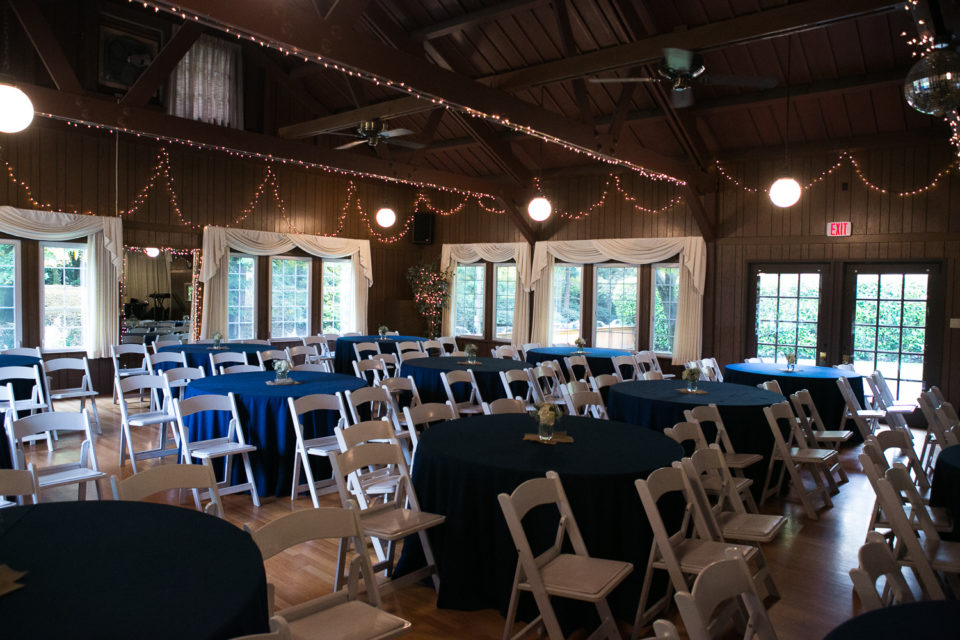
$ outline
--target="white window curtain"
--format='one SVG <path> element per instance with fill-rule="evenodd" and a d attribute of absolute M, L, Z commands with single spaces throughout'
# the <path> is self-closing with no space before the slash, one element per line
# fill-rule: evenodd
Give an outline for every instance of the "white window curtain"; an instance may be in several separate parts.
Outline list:
<path fill-rule="evenodd" d="M 666 238 L 606 239 L 577 241 L 551 241 L 535 243 L 531 280 L 534 292 L 533 341 L 552 345 L 552 276 L 555 259 L 581 264 L 588 264 L 613 260 L 629 264 L 647 264 L 660 262 L 679 254 L 681 267 L 680 271 L 677 316 L 672 363 L 681 364 L 701 357 L 703 296 L 706 273 L 706 245 L 701 236 Z"/>
<path fill-rule="evenodd" d="M 84 341 L 90 358 L 110 357 L 110 346 L 118 340 L 120 307 L 119 294 L 119 284 L 123 269 L 123 254 L 122 221 L 116 217 L 106 217 L 23 209 L 7 206 L 0 206 L 0 231 L 18 237 L 41 241 L 57 242 L 87 237 L 87 260 L 88 306 L 93 318 L 85 318 L 86 333 Z"/>
<path fill-rule="evenodd" d="M 243 129 L 243 91 L 241 65 L 241 52 L 239 46 L 204 34 L 191 48 L 179 63 L 170 77 L 168 102 L 168 111 L 171 115 L 234 128 Z"/>
<path fill-rule="evenodd" d="M 512 260 L 516 262 L 517 271 L 512 340 L 514 345 L 525 343 L 529 332 L 529 306 L 527 295 L 531 287 L 531 252 L 529 243 L 519 242 L 517 243 L 496 243 L 446 244 L 442 245 L 440 268 L 454 270 L 457 264 L 467 264 L 485 260 L 492 263 L 505 262 Z M 451 311 L 451 304 L 443 312 L 441 330 L 443 335 L 453 335 L 453 315 Z M 455 277 L 450 284 L 450 301 L 455 297 Z"/>
<path fill-rule="evenodd" d="M 200 279 L 204 284 L 204 292 L 201 331 L 201 338 L 206 338 L 217 332 L 225 335 L 227 326 L 227 262 L 230 250 L 258 256 L 278 255 L 296 247 L 313 256 L 330 259 L 350 258 L 351 268 L 345 276 L 352 279 L 352 300 L 345 296 L 342 332 L 355 331 L 366 334 L 368 290 L 373 281 L 371 256 L 369 240 L 358 240 L 330 237 L 287 234 L 215 227 L 205 227 L 203 238 L 203 253 Z"/>

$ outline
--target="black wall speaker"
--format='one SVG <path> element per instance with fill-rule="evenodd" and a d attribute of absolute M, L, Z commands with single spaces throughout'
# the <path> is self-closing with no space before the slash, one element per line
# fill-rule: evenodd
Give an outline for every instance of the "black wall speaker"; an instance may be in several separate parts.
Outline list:
<path fill-rule="evenodd" d="M 430 244 L 433 242 L 434 220 L 434 214 L 427 212 L 415 212 L 413 219 L 412 238 L 411 240 L 413 244 Z"/>

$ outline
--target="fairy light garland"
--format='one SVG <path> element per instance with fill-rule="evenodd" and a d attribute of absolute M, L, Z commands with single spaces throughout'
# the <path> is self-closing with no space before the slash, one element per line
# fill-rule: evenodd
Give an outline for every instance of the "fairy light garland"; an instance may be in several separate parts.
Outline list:
<path fill-rule="evenodd" d="M 944 177 L 957 168 L 960 159 L 953 161 L 935 174 L 934 178 L 926 185 L 912 189 L 901 191 L 896 191 L 877 185 L 868 178 L 862 168 L 859 161 L 849 151 L 843 151 L 836 162 L 830 167 L 824 170 L 815 178 L 800 188 L 805 191 L 822 182 L 846 162 L 850 163 L 856 176 L 864 186 L 878 193 L 905 198 L 921 195 L 938 187 L 943 177 Z M 754 193 L 767 191 L 746 186 L 739 180 L 727 172 L 718 160 L 714 163 L 721 176 L 744 191 Z M 956 137 L 958 128 L 952 125 Z"/>
<path fill-rule="evenodd" d="M 458 110 L 472 117 L 492 121 L 505 127 L 559 146 L 566 150 L 580 154 L 597 161 L 628 168 L 651 179 L 667 181 L 682 186 L 687 182 L 662 173 L 649 170 L 633 162 L 601 154 L 587 147 L 576 145 L 552 135 L 537 130 L 532 127 L 512 122 L 507 118 L 495 113 L 488 113 L 463 104 L 452 103 L 441 97 L 417 90 L 403 82 L 399 82 L 326 59 L 319 55 L 288 46 L 283 43 L 259 36 L 247 31 L 230 28 L 212 19 L 183 11 L 171 3 L 140 0 L 127 0 L 133 4 L 140 4 L 145 8 L 158 12 L 162 9 L 182 19 L 200 23 L 234 36 L 239 40 L 247 40 L 260 46 L 273 49 L 288 56 L 292 55 L 306 62 L 318 64 L 346 75 L 372 82 L 376 85 L 389 87 L 420 99 L 427 100 L 439 107 Z"/>
<path fill-rule="evenodd" d="M 635 211 L 648 214 L 658 214 L 666 211 L 680 203 L 683 199 L 683 195 L 677 195 L 672 198 L 664 205 L 658 208 L 648 208 L 638 203 L 637 197 L 628 193 L 621 184 L 619 175 L 610 172 L 606 178 L 600 198 L 595 202 L 586 208 L 574 213 L 567 211 L 559 211 L 558 215 L 566 219 L 575 221 L 583 219 L 589 216 L 604 205 L 613 185 L 615 189 L 626 202 L 632 206 Z M 538 192 L 543 193 L 540 177 L 534 177 L 534 186 Z"/>

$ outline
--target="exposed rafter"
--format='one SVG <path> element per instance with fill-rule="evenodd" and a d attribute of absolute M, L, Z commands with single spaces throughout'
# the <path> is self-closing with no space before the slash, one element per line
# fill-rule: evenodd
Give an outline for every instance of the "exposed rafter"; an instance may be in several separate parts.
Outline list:
<path fill-rule="evenodd" d="M 204 26 L 193 22 L 186 22 L 180 28 L 160 51 L 156 57 L 151 63 L 140 75 L 121 100 L 121 104 L 132 106 L 141 106 L 145 105 L 158 88 L 165 83 L 176 66 L 204 31 Z"/>
<path fill-rule="evenodd" d="M 64 91 L 79 93 L 82 88 L 75 71 L 69 61 L 49 25 L 44 18 L 37 3 L 33 0 L 10 0 L 10 6 L 20 22 L 57 88 Z"/>
<path fill-rule="evenodd" d="M 420 40 L 429 40 L 459 32 L 463 30 L 496 20 L 505 16 L 533 9 L 540 6 L 548 4 L 551 0 L 506 0 L 490 6 L 430 25 L 413 30 L 410 34 L 412 38 Z"/>
<path fill-rule="evenodd" d="M 281 137 L 292 139 L 312 137 L 320 134 L 339 129 L 367 120 L 392 117 L 425 111 L 437 108 L 437 105 L 429 101 L 409 96 L 365 106 L 355 109 L 280 128 L 279 133 Z"/>

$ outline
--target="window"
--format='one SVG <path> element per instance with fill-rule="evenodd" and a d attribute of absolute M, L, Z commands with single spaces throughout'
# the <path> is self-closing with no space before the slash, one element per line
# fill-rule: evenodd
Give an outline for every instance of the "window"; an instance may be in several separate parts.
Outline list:
<path fill-rule="evenodd" d="M 484 336 L 484 302 L 485 264 L 457 264 L 455 276 L 456 277 L 454 307 L 455 335 Z"/>
<path fill-rule="evenodd" d="M 512 339 L 513 331 L 514 312 L 516 300 L 516 288 L 517 270 L 515 264 L 497 264 L 494 269 L 495 307 L 495 339 L 508 341 Z"/>
<path fill-rule="evenodd" d="M 255 338 L 255 326 L 256 258 L 239 254 L 231 254 L 228 263 L 228 325 L 227 338 L 231 340 Z"/>
<path fill-rule="evenodd" d="M 619 265 L 615 266 L 597 265 L 595 269 L 596 274 L 594 323 L 595 324 L 593 345 L 598 347 L 635 350 L 637 342 L 637 310 L 638 270 L 636 266 Z"/>
<path fill-rule="evenodd" d="M 310 335 L 309 312 L 311 258 L 271 258 L 271 337 L 294 337 Z"/>
<path fill-rule="evenodd" d="M 323 333 L 341 333 L 353 330 L 353 326 L 344 328 L 346 314 L 349 310 L 345 306 L 352 296 L 346 288 L 352 286 L 352 281 L 349 275 L 351 263 L 347 261 L 323 260 L 322 265 L 321 306 L 321 324 Z"/>
<path fill-rule="evenodd" d="M 878 369 L 887 381 L 893 394 L 899 399 L 915 399 L 923 389 L 924 356 L 927 337 L 928 297 L 929 277 L 928 273 L 868 273 L 858 272 L 855 283 L 855 306 L 853 324 L 854 365 L 856 370 L 866 376 Z"/>
<path fill-rule="evenodd" d="M 239 46 L 204 34 L 190 49 L 178 64 L 170 78 L 170 96 L 168 102 L 169 114 L 227 127 L 243 128 L 241 59 Z"/>
<path fill-rule="evenodd" d="M 0 240 L 0 349 L 16 348 L 19 344 L 19 329 L 18 304 L 19 293 L 17 288 L 19 271 L 17 259 L 18 243 L 14 240 Z"/>
<path fill-rule="evenodd" d="M 581 265 L 555 264 L 553 276 L 552 342 L 559 344 L 572 344 L 581 335 L 582 283 L 583 268 Z"/>
<path fill-rule="evenodd" d="M 88 305 L 86 284 L 86 244 L 43 244 L 43 286 L 42 297 L 43 319 L 43 338 L 42 345 L 44 349 L 78 349 L 85 347 L 85 333 L 84 318 L 90 316 L 86 309 Z"/>
<path fill-rule="evenodd" d="M 673 353 L 677 311 L 677 303 L 679 288 L 679 264 L 656 264 L 652 266 L 652 303 L 650 344 L 653 351 L 660 354 L 669 354 Z"/>
<path fill-rule="evenodd" d="M 819 313 L 821 286 L 821 274 L 817 272 L 767 272 L 760 270 L 757 274 L 756 335 L 757 357 L 785 360 L 787 354 L 795 354 L 797 363 L 816 364 L 817 358 Z"/>

